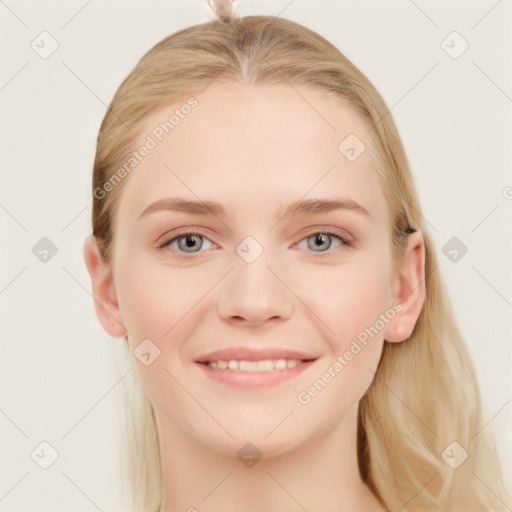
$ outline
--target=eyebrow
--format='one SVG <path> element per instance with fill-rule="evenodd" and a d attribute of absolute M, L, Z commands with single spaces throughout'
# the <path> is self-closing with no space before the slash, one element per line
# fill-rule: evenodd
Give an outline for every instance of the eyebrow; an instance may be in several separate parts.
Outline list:
<path fill-rule="evenodd" d="M 280 209 L 274 217 L 279 218 L 289 215 L 306 214 L 319 214 L 341 209 L 358 212 L 368 217 L 373 218 L 370 212 L 364 207 L 352 199 L 335 197 L 331 199 L 312 199 L 300 200 L 289 205 L 286 209 L 284 215 L 280 215 Z M 204 215 L 213 215 L 222 217 L 226 217 L 227 213 L 223 206 L 219 203 L 214 201 L 199 201 L 182 198 L 166 198 L 157 201 L 151 204 L 140 214 L 139 219 L 152 213 L 162 211 L 173 211 Z"/>

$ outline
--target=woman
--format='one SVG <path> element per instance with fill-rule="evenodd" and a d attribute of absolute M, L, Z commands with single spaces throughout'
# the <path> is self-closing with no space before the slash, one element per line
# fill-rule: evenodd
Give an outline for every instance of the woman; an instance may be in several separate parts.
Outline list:
<path fill-rule="evenodd" d="M 217 21 L 188 28 L 169 36 L 145 54 L 119 88 L 101 125 L 93 174 L 93 234 L 85 243 L 85 260 L 91 277 L 98 317 L 109 334 L 126 339 L 135 371 L 135 396 L 127 399 L 129 415 L 125 470 L 136 510 L 265 511 L 502 510 L 507 500 L 489 427 L 482 431 L 481 401 L 475 374 L 437 270 L 436 258 L 397 130 L 381 96 L 363 74 L 327 40 L 303 26 L 281 18 L 250 16 L 228 24 Z"/>

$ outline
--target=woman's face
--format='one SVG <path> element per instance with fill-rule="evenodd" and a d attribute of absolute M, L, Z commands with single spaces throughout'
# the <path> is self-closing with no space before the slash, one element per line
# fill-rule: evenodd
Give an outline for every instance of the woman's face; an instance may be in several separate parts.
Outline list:
<path fill-rule="evenodd" d="M 396 315 L 388 210 L 372 163 L 370 137 L 357 116 L 334 97 L 306 87 L 279 85 L 260 87 L 214 84 L 196 97 L 197 106 L 181 109 L 184 102 L 157 112 L 145 121 L 136 148 L 148 147 L 124 182 L 114 225 L 115 236 L 112 265 L 117 302 L 138 377 L 155 410 L 158 423 L 214 450 L 232 456 L 248 440 L 268 455 L 283 453 L 336 428 L 369 387 L 378 364 L 386 332 Z M 242 369 L 219 368 L 231 360 L 242 361 Z M 195 204 L 172 209 L 177 199 Z M 339 201 L 340 208 L 329 208 L 329 201 Z M 208 367 L 203 361 L 216 362 L 217 368 Z"/>

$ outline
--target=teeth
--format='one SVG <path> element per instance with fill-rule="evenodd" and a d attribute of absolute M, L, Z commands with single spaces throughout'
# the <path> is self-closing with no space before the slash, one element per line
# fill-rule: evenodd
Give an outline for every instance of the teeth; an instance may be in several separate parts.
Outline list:
<path fill-rule="evenodd" d="M 210 368 L 219 369 L 226 369 L 246 371 L 265 371 L 280 370 L 297 366 L 303 363 L 303 360 L 289 359 L 281 359 L 277 360 L 260 360 L 262 361 L 231 360 L 227 361 L 223 360 L 208 362 L 207 364 Z"/>

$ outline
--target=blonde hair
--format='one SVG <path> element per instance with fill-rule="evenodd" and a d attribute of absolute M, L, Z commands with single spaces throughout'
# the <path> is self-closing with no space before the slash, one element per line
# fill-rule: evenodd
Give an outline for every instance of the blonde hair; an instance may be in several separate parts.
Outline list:
<path fill-rule="evenodd" d="M 403 235 L 412 228 L 422 230 L 425 246 L 425 302 L 412 335 L 402 343 L 385 343 L 379 366 L 372 383 L 360 402 L 358 426 L 358 459 L 361 476 L 378 499 L 390 510 L 465 510 L 499 510 L 507 498 L 490 425 L 484 428 L 480 393 L 475 373 L 440 276 L 432 242 L 425 224 L 407 160 L 397 129 L 383 99 L 366 77 L 333 45 L 310 29 L 289 20 L 264 16 L 250 16 L 228 23 L 215 21 L 187 28 L 164 39 L 145 54 L 118 89 L 100 128 L 93 174 L 93 190 L 102 189 L 126 160 L 140 133 L 142 123 L 152 112 L 199 93 L 214 81 L 253 85 L 282 84 L 302 85 L 329 92 L 350 106 L 367 126 L 376 150 L 374 166 L 390 211 L 392 243 L 397 262 L 403 251 Z M 125 396 L 124 409 L 127 413 L 125 446 L 122 450 L 124 477 L 135 508 L 154 512 L 160 505 L 162 486 L 159 447 L 153 408 L 132 370 Z M 123 186 L 122 180 L 103 197 L 93 193 L 93 233 L 97 238 L 105 261 L 111 262 L 114 232 L 115 207 Z M 455 441 L 468 452 L 468 459 L 454 470 L 441 455 Z"/>

